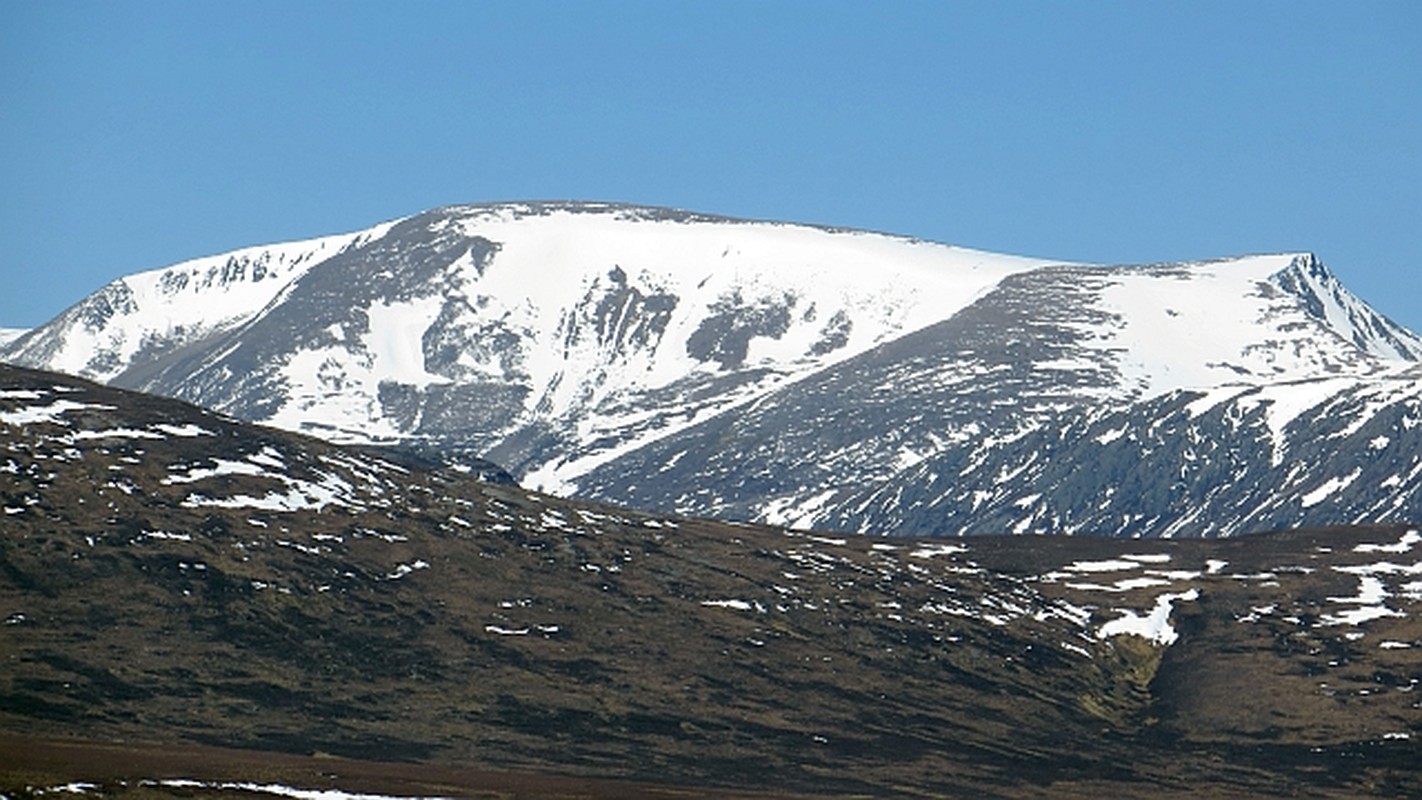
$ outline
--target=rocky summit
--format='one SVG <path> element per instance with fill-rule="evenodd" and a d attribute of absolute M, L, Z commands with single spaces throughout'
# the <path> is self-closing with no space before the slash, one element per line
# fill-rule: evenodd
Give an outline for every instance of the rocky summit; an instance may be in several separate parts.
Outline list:
<path fill-rule="evenodd" d="M 23 798 L 65 792 L 127 797 L 350 796 L 820 796 L 1131 797 L 1398 796 L 1415 792 L 1422 727 L 1422 533 L 1405 525 L 1292 530 L 1230 539 L 1135 540 L 1034 536 L 927 539 L 842 536 L 639 512 L 556 497 L 413 459 L 403 460 L 246 423 L 190 405 L 50 373 L 0 366 L 0 794 Z"/>
<path fill-rule="evenodd" d="M 236 251 L 121 278 L 42 326 L 0 346 L 0 359 L 191 401 L 236 417 L 345 442 L 413 449 L 451 459 L 488 458 L 530 489 L 665 513 L 843 532 L 913 536 L 994 533 L 1065 533 L 1129 537 L 1210 537 L 1334 523 L 1404 523 L 1422 516 L 1421 339 L 1368 308 L 1312 254 L 1273 254 L 1176 264 L 1084 265 L 994 254 L 880 234 L 603 203 L 493 203 L 437 209 L 346 235 Z"/>

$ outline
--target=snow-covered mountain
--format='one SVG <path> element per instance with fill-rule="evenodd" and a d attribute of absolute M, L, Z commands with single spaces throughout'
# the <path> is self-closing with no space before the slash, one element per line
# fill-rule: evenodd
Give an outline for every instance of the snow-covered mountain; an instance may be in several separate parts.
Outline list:
<path fill-rule="evenodd" d="M 1035 531 L 1156 535 L 1226 534 L 1280 525 L 1422 516 L 1411 428 L 1420 385 L 1410 366 L 1422 356 L 1422 339 L 1373 312 L 1311 255 L 1265 255 L 1189 264 L 1087 266 L 993 254 L 873 233 L 731 219 L 661 209 L 592 203 L 521 203 L 442 208 L 352 234 L 202 259 L 117 280 L 47 324 L 0 348 L 0 358 L 193 401 L 241 417 L 350 442 L 420 445 L 487 455 L 533 487 L 659 510 L 871 532 L 941 533 Z"/>

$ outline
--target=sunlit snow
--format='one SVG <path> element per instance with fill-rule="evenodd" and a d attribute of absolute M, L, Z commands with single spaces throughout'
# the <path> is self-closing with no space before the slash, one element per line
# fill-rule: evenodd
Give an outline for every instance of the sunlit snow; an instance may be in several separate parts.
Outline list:
<path fill-rule="evenodd" d="M 236 791 L 289 797 L 295 800 L 452 800 L 449 798 L 426 796 L 409 797 L 375 794 L 349 792 L 337 789 L 302 789 L 281 784 L 248 782 L 208 782 L 186 779 L 165 779 L 141 782 L 146 785 L 169 787 L 183 789 L 201 789 L 223 791 Z"/>
<path fill-rule="evenodd" d="M 1168 619 L 1173 609 L 1173 602 L 1182 600 L 1189 601 L 1198 599 L 1200 593 L 1195 588 L 1182 593 L 1166 593 L 1157 597 L 1155 605 L 1149 614 L 1143 617 L 1133 610 L 1123 610 L 1120 617 L 1104 624 L 1098 631 L 1098 638 L 1103 639 L 1120 635 L 1136 635 L 1162 645 L 1171 645 L 1178 639 L 1178 635 Z"/>
<path fill-rule="evenodd" d="M 26 406 L 10 411 L 0 411 L 0 423 L 18 426 L 41 424 L 64 424 L 63 416 L 73 411 L 88 410 L 114 410 L 112 406 L 83 403 L 61 398 L 44 405 Z"/>
<path fill-rule="evenodd" d="M 1422 542 L 1422 533 L 1416 530 L 1408 530 L 1398 542 L 1388 545 L 1383 545 L 1367 543 L 1360 544 L 1355 547 L 1353 552 L 1364 553 L 1386 553 L 1399 554 L 1410 552 L 1414 545 Z"/>

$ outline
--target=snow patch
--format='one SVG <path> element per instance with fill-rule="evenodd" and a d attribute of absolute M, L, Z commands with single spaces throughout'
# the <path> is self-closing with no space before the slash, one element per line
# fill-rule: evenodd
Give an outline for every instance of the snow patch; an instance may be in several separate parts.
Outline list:
<path fill-rule="evenodd" d="M 1361 468 L 1358 468 L 1346 476 L 1330 478 L 1312 491 L 1302 496 L 1300 503 L 1305 508 L 1310 508 L 1324 501 L 1331 495 L 1351 485 L 1361 474 Z"/>
<path fill-rule="evenodd" d="M 104 405 L 76 402 L 61 398 L 42 406 L 27 406 L 11 411 L 0 411 L 0 423 L 18 426 L 41 424 L 65 424 L 61 417 L 74 411 L 89 410 L 112 411 L 116 407 Z"/>
<path fill-rule="evenodd" d="M 1141 564 L 1133 560 L 1115 559 L 1110 559 L 1099 561 L 1077 561 L 1064 568 L 1069 571 L 1082 573 L 1107 572 L 1141 568 Z"/>
<path fill-rule="evenodd" d="M 1356 604 L 1360 607 L 1334 614 L 1322 614 L 1319 619 L 1323 625 L 1346 625 L 1355 627 L 1372 620 L 1388 617 L 1401 617 L 1406 615 L 1386 606 L 1384 602 L 1391 594 L 1379 579 L 1370 575 L 1360 577 L 1359 593 L 1351 597 L 1328 597 L 1329 602 L 1344 604 Z"/>
<path fill-rule="evenodd" d="M 1175 601 L 1192 601 L 1198 599 L 1199 591 L 1193 588 L 1183 593 L 1167 593 L 1159 596 L 1152 611 L 1144 617 L 1131 610 L 1121 611 L 1122 616 L 1103 625 L 1096 635 L 1101 639 L 1122 635 L 1135 635 L 1165 646 L 1172 644 L 1178 639 L 1178 634 L 1170 623 L 1169 618 Z"/>
<path fill-rule="evenodd" d="M 1408 530 L 1397 543 L 1389 545 L 1383 545 L 1364 543 L 1356 546 L 1353 552 L 1362 553 L 1381 553 L 1400 554 L 1408 552 L 1417 544 L 1422 542 L 1422 533 L 1416 530 Z"/>
<path fill-rule="evenodd" d="M 724 600 L 706 600 L 701 602 L 702 606 L 732 609 L 742 611 L 755 611 L 759 613 L 766 613 L 766 608 L 758 602 L 754 602 L 736 599 L 726 599 Z"/>
<path fill-rule="evenodd" d="M 167 787 L 185 789 L 202 789 L 222 791 L 238 791 L 294 798 L 294 800 L 452 800 L 452 798 L 425 796 L 404 797 L 388 795 L 348 792 L 337 789 L 325 789 L 317 790 L 296 788 L 281 784 L 246 782 L 208 782 L 186 779 L 167 779 L 152 781 L 141 781 L 142 785 Z"/>
<path fill-rule="evenodd" d="M 449 379 L 426 371 L 422 337 L 438 317 L 444 302 L 444 296 L 436 294 L 401 302 L 373 304 L 366 309 L 370 327 L 363 338 L 364 347 L 371 357 L 370 371 L 378 375 L 378 381 L 389 381 L 424 388 L 433 383 L 449 383 Z"/>
<path fill-rule="evenodd" d="M 933 544 L 920 547 L 914 550 L 910 551 L 909 556 L 914 558 L 927 559 L 939 556 L 953 555 L 968 552 L 969 548 L 963 545 L 951 544 Z"/>

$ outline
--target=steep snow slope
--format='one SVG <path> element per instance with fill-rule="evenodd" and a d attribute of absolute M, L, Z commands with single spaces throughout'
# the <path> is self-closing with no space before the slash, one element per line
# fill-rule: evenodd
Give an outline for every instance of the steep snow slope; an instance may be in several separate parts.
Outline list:
<path fill-rule="evenodd" d="M 1206 392 L 1247 398 L 1262 394 L 1260 440 L 1255 452 L 1266 472 L 1283 458 L 1285 419 L 1406 366 L 1385 343 L 1415 344 L 1415 337 L 1383 323 L 1366 329 L 1387 331 L 1392 340 L 1341 332 L 1302 298 L 1283 288 L 1298 271 L 1316 272 L 1318 262 L 1310 256 L 1265 256 L 1201 264 L 1105 268 L 1049 267 L 1010 277 L 960 313 L 786 387 L 738 414 L 718 416 L 588 473 L 577 484 L 581 494 L 633 505 L 790 525 L 870 532 L 912 531 L 922 534 L 1046 531 L 1127 534 L 1251 530 L 1265 518 L 1198 509 L 1180 526 L 1180 505 L 1192 496 L 1178 487 L 1177 465 L 1141 477 L 1145 486 L 1106 505 L 1109 480 L 1090 493 L 1040 487 L 1045 470 L 1059 469 L 1068 484 L 1111 473 L 1094 442 L 1133 431 L 1154 436 L 1164 416 Z M 1286 487 L 1275 478 L 1245 488 L 1257 497 Z M 1121 469 L 1141 467 L 1121 450 L 1113 462 Z M 1399 397 L 1415 399 L 1419 386 L 1403 382 Z M 1315 428 L 1290 430 L 1289 439 L 1308 440 Z M 1086 512 L 1097 506 L 1120 508 L 1116 517 Z M 1086 421 L 1115 420 L 1090 429 Z"/>
<path fill-rule="evenodd" d="M 597 204 L 508 204 L 440 209 L 353 237 L 344 248 L 266 285 L 260 312 L 209 323 L 196 333 L 171 320 L 170 304 L 129 284 L 168 286 L 176 269 L 118 282 L 126 303 L 111 301 L 112 287 L 78 309 L 109 324 L 81 324 L 62 318 L 46 328 L 48 338 L 65 344 L 50 351 L 34 340 L 17 342 L 9 356 L 20 363 L 56 367 L 186 399 L 284 427 L 322 430 L 335 439 L 361 441 L 430 438 L 485 450 L 524 473 L 570 451 L 595 462 L 696 418 L 734 407 L 769 390 L 951 314 L 996 285 L 1004 277 L 1045 263 L 870 233 L 730 220 L 662 210 Z M 124 344 L 102 360 L 77 358 L 99 337 Z M 542 482 L 553 487 L 587 467 L 575 463 L 547 473 Z M 121 313 L 92 313 L 118 305 Z"/>
<path fill-rule="evenodd" d="M 186 346 L 197 345 L 244 323 L 279 296 L 282 290 L 307 270 L 347 248 L 380 236 L 389 227 L 388 223 L 356 233 L 274 245 L 253 247 L 194 260 L 117 279 L 46 324 L 7 342 L 0 338 L 0 350 L 8 359 L 100 380 L 110 380 L 131 368 Z"/>
<path fill-rule="evenodd" d="M 1374 371 L 1391 361 L 1416 360 L 1422 351 L 1417 338 L 1387 321 L 1343 289 L 1329 271 L 1312 255 L 1268 255 L 1208 262 L 1110 270 L 1089 310 L 1107 314 L 1107 325 L 1083 326 L 1083 333 L 1095 339 L 1089 346 L 1107 353 L 1121 376 L 1123 388 L 1138 396 L 1151 396 L 1175 389 L 1208 387 L 1245 381 L 1255 382 Z"/>

